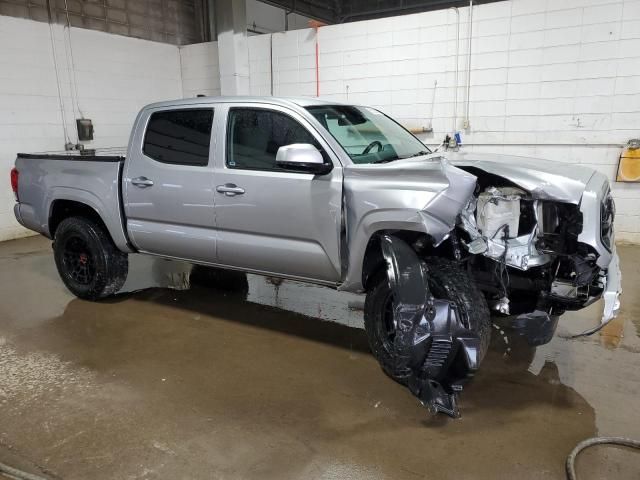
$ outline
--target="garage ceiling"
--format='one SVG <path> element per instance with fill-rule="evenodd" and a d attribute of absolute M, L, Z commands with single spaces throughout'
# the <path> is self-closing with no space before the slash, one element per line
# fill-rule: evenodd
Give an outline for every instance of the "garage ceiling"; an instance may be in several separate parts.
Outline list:
<path fill-rule="evenodd" d="M 339 23 L 421 12 L 452 7 L 460 7 L 469 5 L 469 1 L 435 0 L 345 0 L 262 0 L 266 3 L 280 7 L 291 13 L 296 13 L 329 23 Z M 474 1 L 474 4 L 490 3 L 495 0 Z"/>

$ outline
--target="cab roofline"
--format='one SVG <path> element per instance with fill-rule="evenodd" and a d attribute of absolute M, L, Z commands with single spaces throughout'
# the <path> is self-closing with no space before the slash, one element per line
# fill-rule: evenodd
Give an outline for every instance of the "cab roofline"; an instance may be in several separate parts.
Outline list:
<path fill-rule="evenodd" d="M 179 99 L 153 103 L 145 106 L 144 109 L 152 109 L 169 107 L 199 105 L 214 105 L 220 103 L 257 103 L 284 106 L 290 106 L 303 107 L 342 104 L 339 102 L 323 100 L 313 97 L 282 97 L 260 96 L 209 96 L 205 97 L 199 97 L 184 99 Z"/>

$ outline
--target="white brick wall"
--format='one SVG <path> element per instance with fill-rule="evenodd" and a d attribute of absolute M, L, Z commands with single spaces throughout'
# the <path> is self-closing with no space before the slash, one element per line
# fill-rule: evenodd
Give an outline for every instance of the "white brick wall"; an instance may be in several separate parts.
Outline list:
<path fill-rule="evenodd" d="M 471 86 L 469 111 L 470 129 L 462 132 L 466 149 L 517 154 L 588 165 L 604 173 L 613 181 L 621 145 L 631 138 L 640 137 L 640 0 L 557 0 L 550 2 L 535 0 L 512 0 L 475 6 L 473 20 Z M 434 132 L 423 139 L 429 144 L 438 144 L 452 128 L 455 94 L 458 100 L 457 128 L 461 129 L 464 116 L 467 70 L 468 8 L 460 8 L 459 88 L 454 85 L 456 16 L 452 9 L 324 27 L 318 30 L 320 97 L 377 106 L 412 128 L 432 122 Z M 308 29 L 273 35 L 274 95 L 315 95 L 315 31 Z M 613 183 L 613 190 L 618 206 L 617 239 L 640 242 L 640 211 L 634 207 L 640 200 L 640 185 Z M 268 35 L 252 38 L 249 45 L 252 93 L 263 94 L 269 92 Z M 431 104 L 436 81 L 434 108 Z"/>
<path fill-rule="evenodd" d="M 466 149 L 542 157 L 565 162 L 588 164 L 613 179 L 621 144 L 640 135 L 640 0 L 509 0 L 475 7 L 473 21 L 470 120 L 471 129 L 462 133 Z M 316 95 L 315 44 L 319 45 L 320 93 L 323 98 L 373 105 L 393 115 L 411 128 L 432 123 L 435 132 L 423 138 L 429 144 L 437 144 L 452 128 L 456 94 L 458 102 L 457 128 L 461 128 L 464 113 L 467 57 L 467 8 L 460 8 L 459 86 L 454 85 L 456 16 L 451 9 L 354 23 L 249 37 L 250 93 L 263 96 L 271 93 L 270 43 L 273 44 L 273 94 L 278 95 Z M 182 48 L 73 28 L 71 34 L 80 107 L 85 116 L 93 119 L 96 130 L 96 146 L 126 145 L 130 127 L 138 108 L 151 101 L 198 94 L 219 95 L 220 87 L 217 42 L 187 46 Z M 60 150 L 64 144 L 48 25 L 0 15 L 0 135 L 0 240 L 25 234 L 15 223 L 11 209 L 14 202 L 6 180 L 17 151 Z M 640 185 L 612 183 L 618 209 L 618 239 L 640 242 L 640 216 L 636 206 L 640 200 Z M 74 80 L 65 51 L 65 32 L 56 25 L 58 62 L 70 135 L 75 136 L 74 119 L 79 115 L 71 97 Z"/>
<path fill-rule="evenodd" d="M 77 89 L 80 109 L 86 118 L 92 118 L 95 130 L 95 142 L 85 142 L 88 147 L 126 146 L 131 126 L 139 109 L 148 102 L 182 97 L 182 82 L 178 50 L 175 46 L 74 28 L 70 31 L 75 76 L 71 75 L 71 58 L 68 54 L 68 34 L 59 24 L 53 27 L 63 101 L 71 141 L 76 144 L 75 118 L 79 117 L 78 106 L 70 93 Z M 17 152 L 64 150 L 65 141 L 57 89 L 52 45 L 49 26 L 43 23 L 0 15 L 0 240 L 20 237 L 31 233 L 18 225 L 13 216 L 14 199 L 9 184 L 9 174 Z"/>
<path fill-rule="evenodd" d="M 311 29 L 304 29 L 273 34 L 273 45 L 274 95 L 279 96 L 283 95 L 298 96 L 315 96 L 316 92 L 315 47 L 315 31 Z M 250 71 L 252 63 L 250 59 Z"/>
<path fill-rule="evenodd" d="M 254 95 L 271 95 L 271 64 L 270 60 L 271 44 L 272 39 L 271 35 L 260 35 L 258 36 L 252 36 L 248 38 L 249 60 L 250 84 L 250 93 Z"/>
<path fill-rule="evenodd" d="M 184 97 L 189 98 L 194 97 L 199 94 L 210 96 L 216 96 L 220 95 L 220 78 L 218 48 L 217 42 L 210 42 L 180 47 L 180 58 L 182 73 L 182 81 Z"/>

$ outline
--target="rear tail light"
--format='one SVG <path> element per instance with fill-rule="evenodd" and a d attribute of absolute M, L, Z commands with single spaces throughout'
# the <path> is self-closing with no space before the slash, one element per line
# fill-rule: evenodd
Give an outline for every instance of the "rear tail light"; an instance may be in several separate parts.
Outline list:
<path fill-rule="evenodd" d="M 18 190 L 19 174 L 18 170 L 14 167 L 11 171 L 10 176 L 11 182 L 11 186 L 16 199 L 17 201 L 18 199 Z"/>

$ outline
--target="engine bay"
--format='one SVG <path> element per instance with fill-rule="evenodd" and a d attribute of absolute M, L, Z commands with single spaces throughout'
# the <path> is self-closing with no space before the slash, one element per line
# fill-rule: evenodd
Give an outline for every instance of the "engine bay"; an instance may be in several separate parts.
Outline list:
<path fill-rule="evenodd" d="M 577 240 L 583 228 L 583 218 L 578 205 L 534 198 L 530 193 L 498 176 L 474 171 L 478 178 L 476 190 L 459 216 L 453 244 L 456 256 L 465 259 L 477 282 L 487 297 L 488 303 L 494 312 L 505 315 L 517 315 L 537 312 L 560 316 L 564 311 L 582 308 L 598 298 L 605 286 L 603 274 L 596 263 L 597 255 L 592 248 Z"/>

